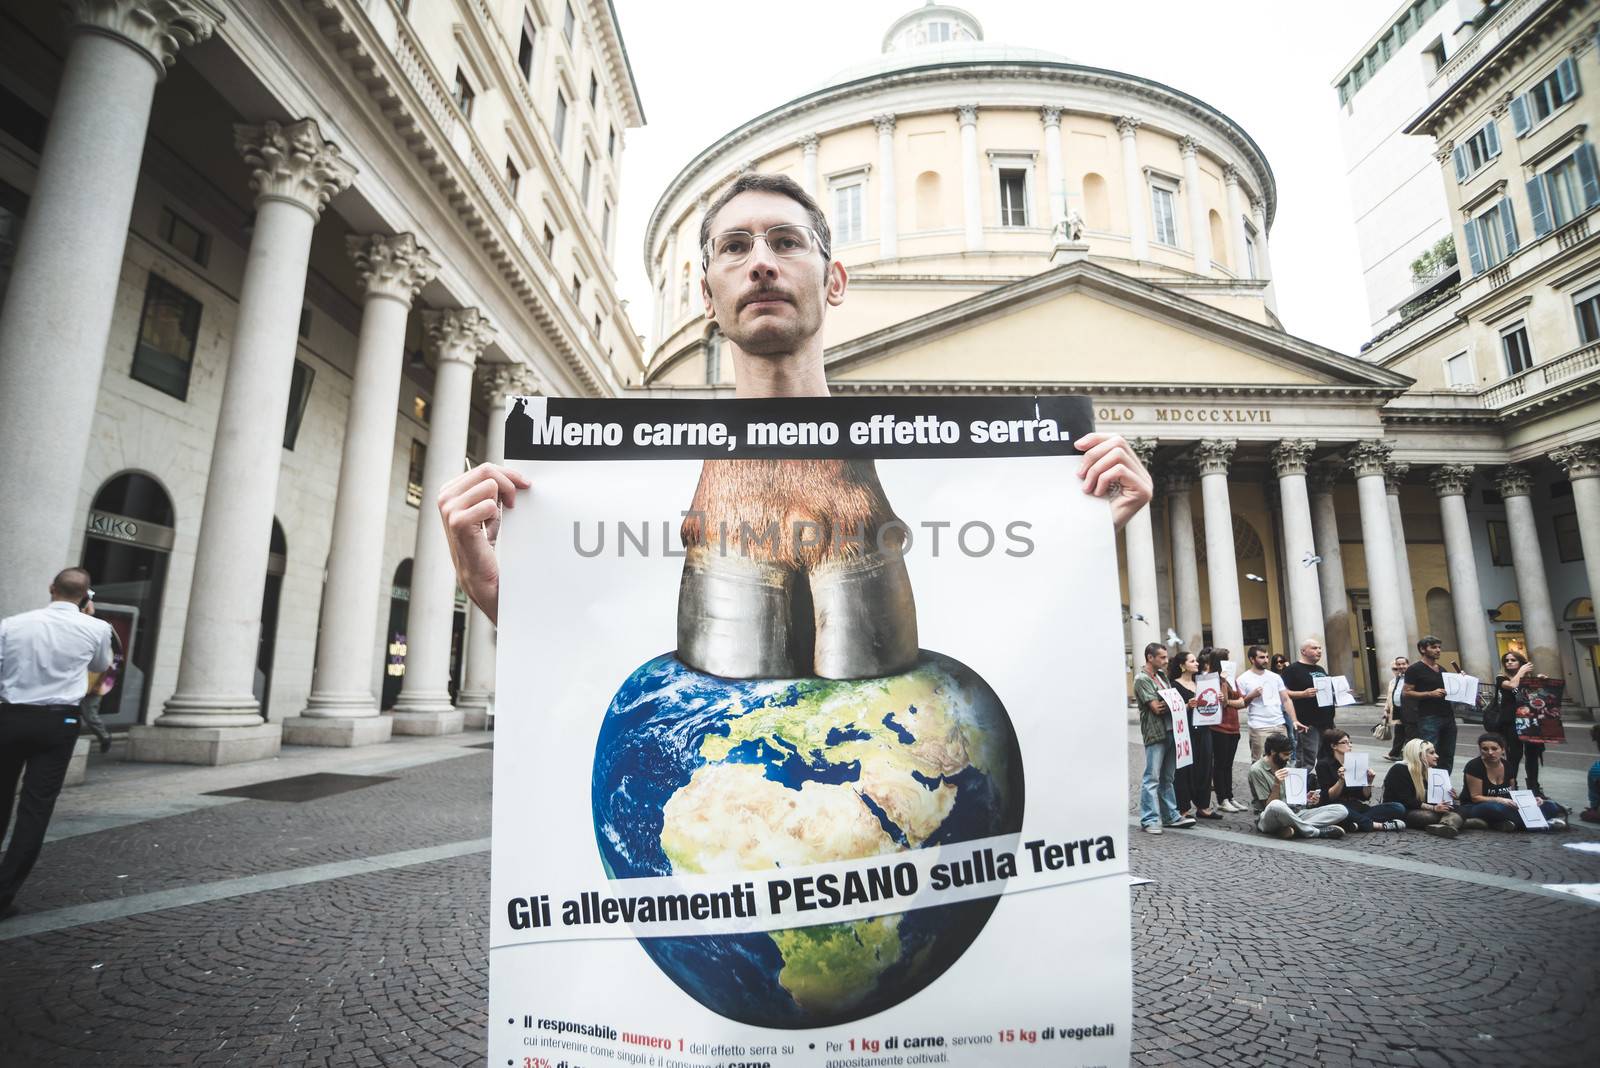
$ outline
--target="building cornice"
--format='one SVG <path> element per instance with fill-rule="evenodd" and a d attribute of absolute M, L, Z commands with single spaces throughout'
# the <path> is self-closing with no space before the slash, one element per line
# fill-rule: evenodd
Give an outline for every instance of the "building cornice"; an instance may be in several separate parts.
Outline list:
<path fill-rule="evenodd" d="M 721 181 L 739 162 L 750 157 L 750 147 L 760 137 L 833 104 L 854 99 L 866 101 L 896 89 L 923 84 L 949 84 L 952 88 L 951 101 L 936 110 L 953 110 L 971 95 L 964 87 L 974 82 L 989 80 L 1032 81 L 1040 87 L 1042 97 L 1063 87 L 1111 90 L 1131 99 L 1152 102 L 1194 119 L 1207 129 L 1209 145 L 1226 145 L 1250 165 L 1264 201 L 1269 231 L 1276 211 L 1275 178 L 1263 151 L 1233 119 L 1197 98 L 1159 82 L 1116 71 L 1061 62 L 986 59 L 967 62 L 949 60 L 879 73 L 815 90 L 768 111 L 735 128 L 704 149 L 671 180 L 651 212 L 642 247 L 648 272 L 653 251 L 665 223 L 664 211 L 691 190 L 703 190 Z M 1063 112 L 1116 117 L 1110 112 L 1090 112 L 1043 98 L 1027 106 L 1060 106 Z M 876 111 L 865 103 L 861 114 L 848 125 L 866 124 Z M 899 110 L 902 117 L 935 109 Z M 1175 138 L 1194 131 L 1172 130 Z M 804 132 L 831 133 L 830 129 Z"/>

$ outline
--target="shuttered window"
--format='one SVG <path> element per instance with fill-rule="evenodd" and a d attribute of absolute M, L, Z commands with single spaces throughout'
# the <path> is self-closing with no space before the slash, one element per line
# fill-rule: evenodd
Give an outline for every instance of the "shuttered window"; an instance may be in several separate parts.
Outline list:
<path fill-rule="evenodd" d="M 1527 183 L 1531 214 L 1536 237 L 1542 236 L 1570 222 L 1579 215 L 1600 203 L 1600 171 L 1593 146 L 1585 141 L 1570 155 Z"/>
<path fill-rule="evenodd" d="M 1523 94 L 1512 99 L 1510 106 L 1516 136 L 1521 137 L 1546 120 L 1557 110 L 1578 96 L 1581 91 L 1575 62 L 1569 57 L 1561 61 L 1551 73 Z"/>

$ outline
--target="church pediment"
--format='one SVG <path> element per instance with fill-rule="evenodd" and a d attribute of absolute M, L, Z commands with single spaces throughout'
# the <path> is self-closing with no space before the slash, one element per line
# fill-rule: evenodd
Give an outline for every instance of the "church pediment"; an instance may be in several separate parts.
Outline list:
<path fill-rule="evenodd" d="M 1219 309 L 1201 301 L 1083 260 L 978 295 L 827 349 L 828 376 L 835 381 L 1072 384 L 1174 384 L 1302 389 L 1370 389 L 1400 392 L 1412 383 L 1411 379 Z"/>

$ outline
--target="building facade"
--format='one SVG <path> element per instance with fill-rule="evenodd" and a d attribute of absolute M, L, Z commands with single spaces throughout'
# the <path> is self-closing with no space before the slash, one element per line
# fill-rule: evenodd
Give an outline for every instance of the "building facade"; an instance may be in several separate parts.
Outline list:
<path fill-rule="evenodd" d="M 930 3 L 910 11 L 886 30 L 878 59 L 844 70 L 814 90 L 741 125 L 698 154 L 667 187 L 650 218 L 644 250 L 655 302 L 646 385 L 657 394 L 727 392 L 732 371 L 700 310 L 698 230 L 708 203 L 744 169 L 788 173 L 823 204 L 851 282 L 845 302 L 827 318 L 826 366 L 835 393 L 1076 392 L 1094 397 L 1099 423 L 1134 440 L 1157 474 L 1158 500 L 1126 529 L 1120 549 L 1130 651 L 1170 635 L 1191 649 L 1208 640 L 1236 653 L 1253 642 L 1291 651 L 1300 637 L 1325 634 L 1330 668 L 1377 697 L 1392 656 L 1410 653 L 1424 631 L 1444 637 L 1448 656 L 1482 677 L 1493 673 L 1495 635 L 1521 636 L 1514 605 L 1486 606 L 1511 581 L 1564 601 L 1587 596 L 1586 576 L 1556 566 L 1533 508 L 1555 468 L 1504 466 L 1531 459 L 1478 404 L 1467 418 L 1459 394 L 1440 400 L 1404 366 L 1335 352 L 1290 334 L 1276 313 L 1269 238 L 1277 193 L 1267 158 L 1238 124 L 1190 94 L 1145 78 L 985 41 L 979 20 L 960 8 Z M 1556 647 L 1528 620 L 1529 643 L 1552 664 Z M 1582 431 L 1544 441 L 1582 449 Z M 1481 490 L 1496 483 L 1505 499 L 1486 504 Z M 1578 698 L 1595 704 L 1590 670 Z"/>
<path fill-rule="evenodd" d="M 92 571 L 99 607 L 128 645 L 128 668 L 108 710 L 138 759 L 217 763 L 271 756 L 282 740 L 338 746 L 380 741 L 392 731 L 439 733 L 483 717 L 492 700 L 493 629 L 461 600 L 431 501 L 443 481 L 503 449 L 498 408 L 508 391 L 609 397 L 643 374 L 642 349 L 616 291 L 612 260 L 625 133 L 645 121 L 615 14 L 607 0 L 217 0 L 98 0 L 54 6 L 10 0 L 0 4 L 0 435 L 3 446 L 0 615 L 38 606 L 58 568 L 79 561 Z"/>

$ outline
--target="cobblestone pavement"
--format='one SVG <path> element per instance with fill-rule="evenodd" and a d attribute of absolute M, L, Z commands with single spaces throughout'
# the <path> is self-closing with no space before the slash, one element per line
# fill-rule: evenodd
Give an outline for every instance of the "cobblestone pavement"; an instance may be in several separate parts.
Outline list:
<path fill-rule="evenodd" d="M 153 776 L 107 767 L 102 780 L 132 794 L 117 804 L 110 790 L 63 797 L 63 838 L 49 844 L 21 899 L 25 916 L 0 925 L 0 1066 L 188 1066 L 482 1065 L 485 1033 L 487 853 L 370 870 L 396 851 L 471 842 L 487 834 L 490 754 L 466 745 L 405 740 L 391 781 L 306 803 L 182 798 L 184 768 Z M 1154 882 L 1133 889 L 1135 1063 L 1216 1065 L 1590 1065 L 1600 1033 L 1600 910 L 1579 900 L 1539 893 L 1535 883 L 1600 882 L 1600 857 L 1562 848 L 1563 842 L 1596 838 L 1587 828 L 1560 835 L 1469 834 L 1450 842 L 1412 833 L 1353 837 L 1337 843 L 1281 843 L 1252 833 L 1246 816 L 1232 816 L 1198 833 L 1131 834 L 1132 871 Z M 91 801 L 129 811 L 158 794 L 168 816 L 91 831 Z M 217 899 L 204 893 L 220 881 L 301 870 L 307 882 Z M 349 771 L 359 756 L 345 751 L 295 756 L 288 771 Z M 151 910 L 142 894 L 193 895 L 193 903 Z M 18 936 L 16 923 L 52 920 L 71 925 Z M 204 789 L 233 784 L 225 774 L 206 772 Z M 259 769 L 229 773 L 239 782 L 273 777 Z M 1135 736 L 1127 751 L 1134 785 L 1140 756 Z M 1242 762 L 1235 767 L 1238 796 L 1245 797 Z"/>

